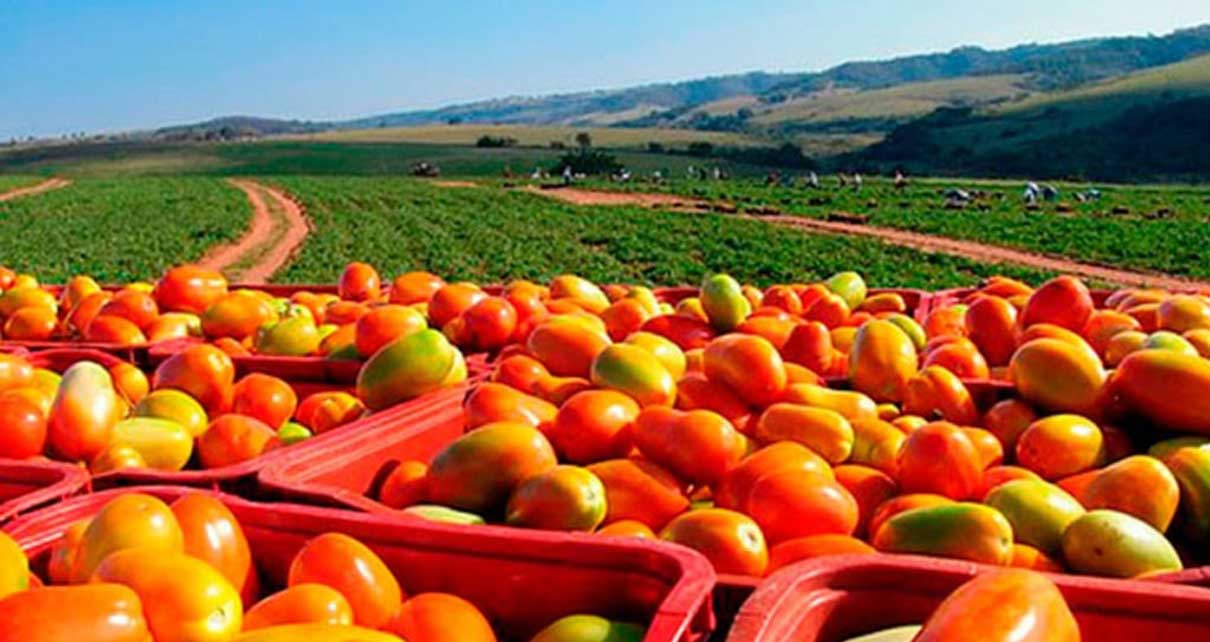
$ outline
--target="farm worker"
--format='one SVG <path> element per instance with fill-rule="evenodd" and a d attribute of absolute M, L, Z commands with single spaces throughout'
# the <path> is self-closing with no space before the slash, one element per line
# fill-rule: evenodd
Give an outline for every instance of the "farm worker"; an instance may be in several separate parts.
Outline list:
<path fill-rule="evenodd" d="M 808 178 L 808 185 L 813 189 L 818 189 L 820 186 L 819 177 L 815 171 L 810 171 Z"/>
<path fill-rule="evenodd" d="M 894 187 L 897 189 L 902 189 L 906 188 L 907 184 L 907 180 L 905 176 L 902 171 L 896 169 L 894 177 Z"/>
<path fill-rule="evenodd" d="M 863 176 L 859 173 L 855 173 L 853 179 L 855 192 L 860 192 L 863 186 Z"/>
<path fill-rule="evenodd" d="M 571 165 L 565 165 L 562 173 L 563 185 L 571 185 L 573 177 Z"/>
<path fill-rule="evenodd" d="M 1026 203 L 1031 205 L 1037 202 L 1040 192 L 1038 185 L 1032 181 L 1027 183 L 1023 196 Z"/>
<path fill-rule="evenodd" d="M 1042 186 L 1042 196 L 1045 201 L 1054 201 L 1059 195 L 1059 190 L 1051 185 L 1047 184 Z"/>
<path fill-rule="evenodd" d="M 842 189 L 846 187 L 848 182 L 846 176 L 843 172 L 838 172 L 837 176 L 838 186 L 839 189 Z"/>

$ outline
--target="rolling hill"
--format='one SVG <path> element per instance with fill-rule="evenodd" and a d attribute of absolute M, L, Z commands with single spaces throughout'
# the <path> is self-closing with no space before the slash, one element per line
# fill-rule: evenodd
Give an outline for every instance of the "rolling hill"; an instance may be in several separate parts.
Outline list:
<path fill-rule="evenodd" d="M 965 172 L 1025 176 L 1064 176 L 1106 180 L 1140 180 L 1165 177 L 1205 178 L 1210 171 L 1210 97 L 1210 55 L 1067 90 L 1037 95 L 1016 102 L 985 108 L 942 109 L 894 130 L 887 138 L 851 159 L 883 166 L 898 165 L 917 171 L 952 173 Z"/>

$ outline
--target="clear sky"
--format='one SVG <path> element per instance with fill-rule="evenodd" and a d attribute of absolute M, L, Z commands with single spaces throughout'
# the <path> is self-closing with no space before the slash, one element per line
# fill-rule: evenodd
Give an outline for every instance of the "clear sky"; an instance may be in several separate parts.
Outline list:
<path fill-rule="evenodd" d="M 316 119 L 345 118 L 500 96 L 605 88 L 753 70 L 794 71 L 821 69 L 844 61 L 943 50 L 966 44 L 998 48 L 1026 42 L 1050 42 L 1091 36 L 1166 33 L 1176 28 L 1210 21 L 1209 0 L 648 0 L 476 1 L 298 0 L 0 0 L 0 137 L 106 131 L 191 122 L 227 113 Z"/>

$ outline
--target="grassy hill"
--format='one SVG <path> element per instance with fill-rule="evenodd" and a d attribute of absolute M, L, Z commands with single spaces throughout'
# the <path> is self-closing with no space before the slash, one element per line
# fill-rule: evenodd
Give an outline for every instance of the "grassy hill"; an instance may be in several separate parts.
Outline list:
<path fill-rule="evenodd" d="M 595 146 L 611 148 L 643 148 L 653 141 L 668 147 L 684 147 L 693 142 L 704 141 L 715 145 L 748 146 L 766 142 L 741 133 L 719 132 L 703 132 L 681 129 L 538 126 L 455 124 L 346 130 L 334 130 L 296 137 L 308 140 L 335 142 L 396 142 L 450 145 L 473 145 L 483 136 L 514 139 L 517 146 L 538 147 L 549 147 L 553 142 L 574 147 L 576 135 L 583 132 L 590 135 Z"/>
<path fill-rule="evenodd" d="M 944 109 L 894 130 L 886 139 L 858 155 L 857 160 L 884 166 L 901 165 L 918 172 L 969 173 L 1027 176 L 1066 176 L 1105 180 L 1139 181 L 1160 178 L 1204 179 L 1210 177 L 1210 164 L 1204 151 L 1210 143 L 1210 56 L 1204 56 L 1067 91 L 1034 96 L 1019 102 L 982 109 Z"/>

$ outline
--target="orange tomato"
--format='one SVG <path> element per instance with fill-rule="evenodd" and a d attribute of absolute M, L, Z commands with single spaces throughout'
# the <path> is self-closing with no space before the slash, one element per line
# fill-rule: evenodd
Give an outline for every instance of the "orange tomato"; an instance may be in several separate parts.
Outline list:
<path fill-rule="evenodd" d="M 1009 565 L 1013 567 L 1048 573 L 1062 573 L 1066 571 L 1061 564 L 1034 547 L 1019 543 L 1013 543 L 1012 558 Z"/>
<path fill-rule="evenodd" d="M 985 295 L 976 298 L 967 308 L 963 321 L 968 331 L 968 335 L 990 366 L 999 366 L 1007 364 L 1016 346 L 1014 331 L 1017 315 L 1017 309 L 1005 299 L 996 296 Z"/>
<path fill-rule="evenodd" d="M 75 569 L 76 559 L 82 540 L 91 520 L 86 518 L 72 523 L 64 532 L 60 539 L 51 545 L 47 565 L 47 578 L 51 584 L 68 584 L 72 582 Z"/>
<path fill-rule="evenodd" d="M 502 421 L 518 421 L 547 432 L 556 419 L 559 408 L 540 398 L 522 393 L 504 384 L 488 382 L 475 387 L 464 403 L 467 429 L 471 429 L 485 424 Z"/>
<path fill-rule="evenodd" d="M 51 408 L 47 428 L 47 441 L 52 451 L 60 457 L 74 461 L 89 461 L 98 454 L 108 445 L 113 433 L 113 429 L 125 410 L 113 387 L 112 379 L 107 370 L 92 362 L 82 361 L 70 367 L 64 374 Z"/>
<path fill-rule="evenodd" d="M 780 318 L 772 316 L 751 316 L 738 326 L 736 331 L 742 333 L 761 337 L 767 340 L 779 351 L 787 344 L 798 323 L 788 318 Z"/>
<path fill-rule="evenodd" d="M 138 403 L 148 394 L 150 385 L 146 375 L 137 367 L 129 363 L 120 363 L 111 367 L 109 371 L 117 391 L 128 404 L 132 406 Z"/>
<path fill-rule="evenodd" d="M 756 521 L 769 544 L 776 544 L 786 540 L 827 533 L 851 535 L 859 523 L 859 506 L 857 501 L 843 485 L 826 476 L 799 469 L 769 473 L 759 478 L 751 487 L 745 505 L 746 513 Z"/>
<path fill-rule="evenodd" d="M 86 341 L 101 343 L 113 343 L 123 345 L 135 345 L 148 342 L 139 327 L 125 318 L 107 315 L 98 315 L 84 329 L 83 336 Z"/>
<path fill-rule="evenodd" d="M 98 316 L 111 316 L 125 319 L 144 331 L 159 317 L 159 311 L 155 301 L 149 293 L 131 289 L 125 289 L 116 293 L 100 310 Z"/>
<path fill-rule="evenodd" d="M 297 407 L 297 396 L 293 389 L 284 381 L 275 377 L 259 373 L 252 373 L 242 378 L 233 388 L 233 397 L 232 412 L 252 417 L 259 420 L 272 428 L 278 428 L 292 417 Z"/>
<path fill-rule="evenodd" d="M 631 334 L 639 330 L 646 321 L 654 315 L 640 300 L 631 298 L 623 298 L 613 303 L 601 313 L 601 318 L 605 323 L 608 334 L 615 341 L 621 341 Z"/>
<path fill-rule="evenodd" d="M 608 459 L 624 457 L 633 447 L 631 436 L 632 427 L 640 412 L 639 404 L 626 395 L 612 390 L 588 390 L 575 394 L 560 407 L 548 435 L 551 443 L 564 460 L 579 464 L 588 464 Z"/>
<path fill-rule="evenodd" d="M 370 311 L 370 307 L 366 303 L 351 301 L 338 300 L 330 303 L 326 307 L 324 316 L 325 322 L 337 325 L 351 324 L 355 322 Z"/>
<path fill-rule="evenodd" d="M 351 301 L 377 301 L 381 296 L 381 280 L 376 270 L 368 264 L 359 262 L 351 262 L 343 270 L 338 285 L 338 295 L 341 299 Z"/>
<path fill-rule="evenodd" d="M 848 491 L 855 501 L 858 509 L 854 529 L 847 534 L 865 535 L 871 518 L 875 510 L 881 505 L 898 494 L 898 486 L 894 479 L 886 473 L 869 466 L 854 464 L 845 464 L 834 468 L 835 482 Z"/>
<path fill-rule="evenodd" d="M 1021 436 L 1016 446 L 1016 457 L 1019 464 L 1035 472 L 1047 480 L 1055 480 L 1089 470 L 1102 464 L 1104 460 L 1103 434 L 1096 424 L 1084 417 L 1072 414 L 1062 414 L 1047 417 L 1034 422 Z"/>
<path fill-rule="evenodd" d="M 302 584 L 313 583 L 323 584 L 339 591 L 347 600 L 352 609 L 355 624 L 372 628 L 380 628 L 387 624 L 398 610 L 403 598 L 403 592 L 397 580 L 378 555 L 359 541 L 340 533 L 327 533 L 309 540 L 296 555 L 289 568 L 287 586 L 292 587 Z"/>
<path fill-rule="evenodd" d="M 277 434 L 275 430 L 259 420 L 249 416 L 237 414 L 224 414 L 211 422 L 205 433 L 197 438 L 197 453 L 202 466 L 206 468 L 217 468 L 237 464 L 259 456 L 277 444 Z"/>
<path fill-rule="evenodd" d="M 660 534 L 661 539 L 687 546 L 704 555 L 712 564 L 717 573 L 760 577 L 764 575 L 768 565 L 768 550 L 764 536 L 756 522 L 741 513 L 724 509 L 702 509 L 688 512 L 676 518 L 665 527 Z"/>
<path fill-rule="evenodd" d="M 554 468 L 557 464 L 557 458 L 548 440 L 538 431 L 528 424 L 511 421 L 499 421 L 475 428 L 449 444 L 432 459 L 427 478 L 428 499 L 435 503 L 472 512 L 482 512 L 498 508 L 506 501 L 518 484 L 528 478 Z"/>
<path fill-rule="evenodd" d="M 505 523 L 516 526 L 549 530 L 580 531 L 594 531 L 606 518 L 606 490 L 602 482 L 590 471 L 581 467 L 569 465 L 560 465 L 524 479 L 513 491 L 505 509 Z"/>
<path fill-rule="evenodd" d="M 0 457 L 16 459 L 24 459 L 43 454 L 47 439 L 47 421 L 40 408 L 33 402 L 23 397 L 11 394 L 2 394 L 0 398 Z"/>
<path fill-rule="evenodd" d="M 838 412 L 826 408 L 805 406 L 789 403 L 777 403 L 768 407 L 758 418 L 754 433 L 755 438 L 764 444 L 780 441 L 793 441 L 804 445 L 818 453 L 829 462 L 835 464 L 845 461 L 851 455 L 855 438 L 851 423 Z"/>
<path fill-rule="evenodd" d="M 87 585 L 42 587 L 12 594 L 0 601 L 0 642 L 144 642 L 152 639 L 143 612 L 143 605 L 137 594 L 125 585 L 110 583 L 96 583 Z"/>
<path fill-rule="evenodd" d="M 496 350 L 503 347 L 512 340 L 518 323 L 517 311 L 511 302 L 501 297 L 488 297 L 476 303 L 466 310 L 462 316 L 470 341 L 470 345 L 477 349 L 487 351 Z"/>
<path fill-rule="evenodd" d="M 32 341 L 44 341 L 50 339 L 55 332 L 58 322 L 55 311 L 47 308 L 39 307 L 24 307 L 13 313 L 3 325 L 3 336 L 9 340 Z"/>
<path fill-rule="evenodd" d="M 317 435 L 357 420 L 366 413 L 366 407 L 360 400 L 348 393 L 340 391 L 326 391 L 312 394 L 300 402 L 295 412 L 296 420 Z"/>
<path fill-rule="evenodd" d="M 391 285 L 389 293 L 389 301 L 394 304 L 407 305 L 418 303 L 426 303 L 430 301 L 437 291 L 446 285 L 444 280 L 433 274 L 421 271 L 406 273 L 395 278 Z"/>
<path fill-rule="evenodd" d="M 454 283 L 444 286 L 435 292 L 428 305 L 429 320 L 435 327 L 443 327 L 448 323 L 461 315 L 473 306 L 489 296 L 474 284 L 462 283 Z"/>
<path fill-rule="evenodd" d="M 473 604 L 454 595 L 445 593 L 421 593 L 404 602 L 396 616 L 383 628 L 387 631 L 396 634 L 408 642 L 496 642 L 496 637 L 489 622 Z"/>
<path fill-rule="evenodd" d="M 794 327 L 782 349 L 782 355 L 787 362 L 798 364 L 818 374 L 824 374 L 830 370 L 832 363 L 833 347 L 830 333 L 826 325 L 818 322 L 806 322 Z"/>
<path fill-rule="evenodd" d="M 746 450 L 746 440 L 724 417 L 706 410 L 680 411 L 660 406 L 652 406 L 642 410 L 634 424 L 632 434 L 635 445 L 644 456 L 666 467 L 679 477 L 696 483 L 709 484 L 718 480 L 726 470 L 742 458 Z"/>
<path fill-rule="evenodd" d="M 219 272 L 192 265 L 184 265 L 171 268 L 158 280 L 152 294 L 159 308 L 165 311 L 186 312 L 200 315 L 211 305 L 227 294 L 228 282 Z"/>
<path fill-rule="evenodd" d="M 246 611 L 243 620 L 243 632 L 279 625 L 311 623 L 323 623 L 343 625 L 351 625 L 353 621 L 352 607 L 342 594 L 335 589 L 322 584 L 312 583 L 300 583 L 265 598 Z"/>
<path fill-rule="evenodd" d="M 876 535 L 884 523 L 891 518 L 901 513 L 918 508 L 924 508 L 954 503 L 954 500 L 944 496 L 930 493 L 908 493 L 889 499 L 878 505 L 872 513 L 867 526 L 867 531 L 872 537 Z"/>
<path fill-rule="evenodd" d="M 4 353 L 0 353 L 0 392 L 33 385 L 35 378 L 35 370 L 32 364 L 23 357 Z"/>
<path fill-rule="evenodd" d="M 904 391 L 903 412 L 928 418 L 939 418 L 961 425 L 969 425 L 977 422 L 978 416 L 973 399 L 967 388 L 959 378 L 950 371 L 940 366 L 932 365 L 921 370 L 908 380 Z"/>
<path fill-rule="evenodd" d="M 633 520 L 622 520 L 600 527 L 595 534 L 618 537 L 630 537 L 653 540 L 657 538 L 654 531 L 644 523 Z"/>
<path fill-rule="evenodd" d="M 95 515 L 81 535 L 71 574 L 73 583 L 81 583 L 89 580 L 98 566 L 112 553 L 131 548 L 160 552 L 165 554 L 182 552 L 184 537 L 178 521 L 169 506 L 157 498 L 142 493 L 125 493 L 111 500 Z"/>
<path fill-rule="evenodd" d="M 378 500 L 391 508 L 400 509 L 427 501 L 427 484 L 426 480 L 428 467 L 425 463 L 412 460 L 399 463 L 385 479 L 379 492 Z"/>
<path fill-rule="evenodd" d="M 151 387 L 156 390 L 164 388 L 178 389 L 194 397 L 206 410 L 211 417 L 225 412 L 231 407 L 234 390 L 234 364 L 229 356 L 217 348 L 204 344 L 189 347 L 165 360 L 155 371 Z"/>
<path fill-rule="evenodd" d="M 924 327 L 927 337 L 932 338 L 942 336 L 952 336 L 965 337 L 968 331 L 965 324 L 966 305 L 950 305 L 945 307 L 935 309 L 925 318 Z"/>
<path fill-rule="evenodd" d="M 797 316 L 801 314 L 803 310 L 802 301 L 790 286 L 782 285 L 775 285 L 766 289 L 762 301 L 762 305 L 778 308 L 792 315 Z"/>
<path fill-rule="evenodd" d="M 914 431 L 907 436 L 898 458 L 898 481 L 904 493 L 934 493 L 958 500 L 972 498 L 978 490 L 983 470 L 980 454 L 965 432 L 961 428 L 946 422 L 933 422 Z"/>
<path fill-rule="evenodd" d="M 616 459 L 592 464 L 587 467 L 605 486 L 607 511 L 605 519 L 606 525 L 621 522 L 639 522 L 652 529 L 660 529 L 672 519 L 689 508 L 690 503 L 683 491 L 682 484 L 671 472 L 656 464 L 638 457 Z"/>
<path fill-rule="evenodd" d="M 1055 412 L 1093 413 L 1097 410 L 1106 374 L 1099 359 L 1085 343 L 1081 348 L 1059 339 L 1041 338 L 1023 343 L 1013 357 L 1011 363 L 1012 380 L 1023 400 Z"/>
<path fill-rule="evenodd" d="M 180 552 L 168 552 L 145 548 L 128 548 L 111 554 L 98 566 L 93 576 L 93 581 L 110 582 L 127 585 L 139 595 L 151 634 L 155 640 L 162 642 L 221 642 L 232 639 L 241 630 L 243 610 L 239 594 L 221 573 L 205 562 Z"/>
<path fill-rule="evenodd" d="M 1117 334 L 1127 331 L 1137 331 L 1140 327 L 1138 321 L 1124 313 L 1112 310 L 1097 310 L 1091 315 L 1080 332 L 1081 336 L 1093 349 L 1098 355 L 1105 356 L 1111 340 Z"/>
<path fill-rule="evenodd" d="M 771 547 L 769 555 L 768 575 L 795 562 L 821 557 L 837 555 L 873 554 L 877 551 L 867 543 L 850 535 L 836 534 L 815 535 L 783 541 Z"/>
<path fill-rule="evenodd" d="M 1022 569 L 996 571 L 978 575 L 961 586 L 938 606 L 914 640 L 918 642 L 958 642 L 978 639 L 993 642 L 1077 642 L 1081 639 L 1078 625 L 1062 595 L 1052 581 L 1042 574 Z"/>
<path fill-rule="evenodd" d="M 189 493 L 174 501 L 170 507 L 181 529 L 183 537 L 183 550 L 186 554 L 205 562 L 221 573 L 249 604 L 259 591 L 259 581 L 254 567 L 248 542 L 237 519 L 223 503 L 211 496 L 200 493 Z"/>
<path fill-rule="evenodd" d="M 1172 472 L 1158 459 L 1144 455 L 1135 455 L 1121 460 L 1104 468 L 1093 478 L 1079 498 L 1081 503 L 1088 509 L 1111 509 L 1132 515 L 1146 522 L 1162 533 L 1166 531 L 1174 518 L 1180 498 L 1180 488 Z"/>
<path fill-rule="evenodd" d="M 1031 294 L 1021 315 L 1020 322 L 1022 327 L 1026 328 L 1037 323 L 1051 323 L 1075 332 L 1081 331 L 1095 308 L 1088 288 L 1077 278 L 1070 276 L 1060 276 L 1046 282 Z"/>
<path fill-rule="evenodd" d="M 527 355 L 517 354 L 501 359 L 496 365 L 491 376 L 491 381 L 503 384 L 529 395 L 534 394 L 534 387 L 537 381 L 551 375 L 542 363 Z"/>
<path fill-rule="evenodd" d="M 113 297 L 112 293 L 101 291 L 88 294 L 70 309 L 63 323 L 64 331 L 73 336 L 82 336 L 85 330 L 95 318 L 101 308 Z"/>
<path fill-rule="evenodd" d="M 355 345 L 358 353 L 364 358 L 370 357 L 383 346 L 395 340 L 427 328 L 427 321 L 423 314 L 412 308 L 390 304 L 375 307 L 355 321 Z"/>
<path fill-rule="evenodd" d="M 1005 452 L 1013 453 L 1020 435 L 1037 419 L 1037 415 L 1029 405 L 1017 399 L 1009 399 L 998 402 L 984 414 L 983 425 L 985 429 L 995 435 L 1000 442 Z"/>
<path fill-rule="evenodd" d="M 808 305 L 804 299 L 804 310 L 802 317 L 809 321 L 817 321 L 830 328 L 840 327 L 848 319 L 850 312 L 849 307 L 843 298 L 831 292 L 821 293 L 814 301 Z"/>
<path fill-rule="evenodd" d="M 545 365 L 552 374 L 559 376 L 571 376 L 588 378 L 593 361 L 598 354 L 611 344 L 607 335 L 598 331 L 586 322 L 573 318 L 555 317 L 535 327 L 529 336 L 526 345 L 530 354 Z"/>
<path fill-rule="evenodd" d="M 879 402 L 900 402 L 903 398 L 907 382 L 918 370 L 918 361 L 916 349 L 908 335 L 898 326 L 887 320 L 874 320 L 858 329 L 849 357 L 848 372 L 850 382 L 854 389 L 867 395 Z"/>
<path fill-rule="evenodd" d="M 221 297 L 206 308 L 201 317 L 201 327 L 204 335 L 210 339 L 229 338 L 240 340 L 253 336 L 260 327 L 277 319 L 277 314 L 270 302 L 248 291 L 236 291 Z"/>
<path fill-rule="evenodd" d="M 736 394 L 732 389 L 723 384 L 711 381 L 699 373 L 690 373 L 678 382 L 677 387 L 676 407 L 681 410 L 708 410 L 723 416 L 738 427 L 744 426 L 752 411 Z"/>
<path fill-rule="evenodd" d="M 713 340 L 706 346 L 703 356 L 704 373 L 708 379 L 725 385 L 733 390 L 748 404 L 765 405 L 775 402 L 787 385 L 787 376 L 781 356 L 770 342 L 760 337 L 740 334 L 731 334 Z"/>
<path fill-rule="evenodd" d="M 950 371 L 960 378 L 965 379 L 986 379 L 990 377 L 990 369 L 983 356 L 971 341 L 962 337 L 931 349 L 927 349 L 922 365 L 923 367 L 940 366 Z"/>
<path fill-rule="evenodd" d="M 998 486 L 1008 482 L 1020 479 L 1025 479 L 1037 481 L 1043 481 L 1034 471 L 1017 466 L 1005 465 L 996 465 L 988 468 L 984 471 L 980 488 L 975 498 L 985 498 L 989 492 Z"/>

